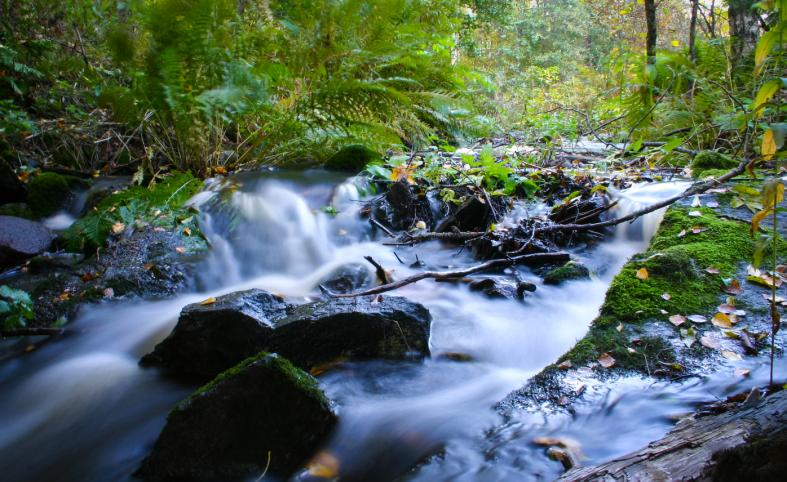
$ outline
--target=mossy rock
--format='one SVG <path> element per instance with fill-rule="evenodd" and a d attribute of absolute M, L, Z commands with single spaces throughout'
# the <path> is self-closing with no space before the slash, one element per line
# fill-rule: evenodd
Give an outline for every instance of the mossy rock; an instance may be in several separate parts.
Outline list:
<path fill-rule="evenodd" d="M 573 280 L 590 279 L 590 272 L 588 268 L 582 264 L 574 261 L 570 261 L 563 265 L 549 271 L 544 277 L 544 283 L 548 285 L 557 285 Z"/>
<path fill-rule="evenodd" d="M 27 198 L 28 204 L 35 215 L 39 217 L 45 217 L 53 214 L 62 208 L 71 195 L 73 189 L 85 188 L 90 185 L 87 181 L 71 176 L 66 176 L 51 172 L 45 172 L 31 179 L 28 185 L 28 193 Z"/>
<path fill-rule="evenodd" d="M 382 158 L 378 152 L 372 150 L 365 146 L 357 144 L 353 144 L 344 147 L 332 156 L 325 164 L 325 168 L 330 170 L 354 172 L 355 173 L 362 171 L 366 165 L 372 162 L 381 160 Z"/>
<path fill-rule="evenodd" d="M 722 170 L 727 171 L 737 166 L 738 162 L 731 158 L 721 153 L 714 151 L 702 151 L 696 155 L 690 166 L 694 177 L 700 177 L 705 171 L 714 170 Z"/>
<path fill-rule="evenodd" d="M 32 220 L 34 220 L 36 217 L 31 208 L 27 204 L 23 203 L 12 203 L 8 204 L 0 205 L 0 215 L 17 217 Z"/>
<path fill-rule="evenodd" d="M 196 391 L 173 410 L 149 457 L 144 460 L 137 475 L 149 480 L 249 480 L 266 471 L 270 475 L 286 479 L 302 466 L 321 446 L 336 425 L 337 419 L 329 402 L 313 377 L 292 365 L 289 361 L 275 354 L 260 353 L 219 375 L 211 382 Z"/>

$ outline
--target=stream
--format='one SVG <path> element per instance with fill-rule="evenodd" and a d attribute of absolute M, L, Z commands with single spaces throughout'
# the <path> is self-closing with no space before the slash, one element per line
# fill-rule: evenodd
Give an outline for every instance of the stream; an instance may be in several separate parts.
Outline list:
<path fill-rule="evenodd" d="M 459 284 L 427 281 L 405 287 L 394 293 L 424 304 L 432 313 L 431 358 L 422 362 L 378 361 L 344 363 L 321 376 L 320 384 L 337 405 L 341 423 L 324 449 L 340 461 L 343 480 L 486 481 L 555 479 L 563 469 L 530 441 L 537 436 L 569 437 L 581 445 L 586 464 L 603 461 L 636 449 L 667 433 L 677 415 L 691 411 L 697 404 L 768 381 L 764 357 L 737 362 L 733 367 L 753 370 L 748 378 L 732 377 L 732 365 L 707 376 L 670 383 L 626 377 L 606 384 L 587 380 L 587 390 L 571 414 L 535 409 L 515 411 L 504 418 L 494 406 L 565 352 L 586 333 L 615 274 L 630 256 L 645 248 L 664 213 L 654 213 L 632 224 L 621 226 L 610 240 L 572 252 L 598 275 L 591 280 L 546 287 L 528 268 L 517 268 L 522 279 L 538 284 L 538 290 L 520 301 L 490 299 Z M 161 301 L 120 300 L 84 307 L 69 327 L 74 333 L 46 344 L 32 353 L 0 363 L 0 472 L 4 481 L 91 481 L 128 480 L 157 437 L 169 410 L 193 389 L 161 378 L 156 370 L 139 368 L 136 362 L 171 331 L 184 305 L 238 290 L 262 288 L 297 301 L 314 300 L 320 283 L 348 264 L 369 267 L 362 257 L 371 255 L 399 279 L 423 269 L 454 269 L 477 263 L 467 251 L 434 243 L 395 248 L 384 245 L 385 235 L 359 216 L 365 191 L 363 181 L 318 171 L 292 173 L 263 171 L 238 175 L 222 184 L 215 183 L 191 201 L 201 208 L 201 225 L 213 248 L 199 267 L 192 292 Z M 683 191 L 686 183 L 641 184 L 619 194 L 618 215 Z M 543 208 L 522 203 L 509 213 L 502 227 Z M 473 361 L 452 361 L 446 354 L 462 354 Z M 330 203 L 339 212 L 332 217 L 321 210 Z M 783 360 L 777 367 L 778 377 L 786 372 Z M 424 268 L 410 268 L 417 259 L 424 263 Z"/>

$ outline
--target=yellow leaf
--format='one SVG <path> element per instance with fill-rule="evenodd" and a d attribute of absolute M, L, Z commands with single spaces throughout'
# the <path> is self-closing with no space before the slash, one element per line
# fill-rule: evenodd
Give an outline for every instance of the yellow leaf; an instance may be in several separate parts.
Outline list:
<path fill-rule="evenodd" d="M 113 224 L 111 228 L 113 233 L 114 234 L 118 234 L 124 231 L 125 229 L 125 224 L 120 222 L 118 222 Z"/>
<path fill-rule="evenodd" d="M 733 325 L 732 321 L 729 316 L 723 313 L 719 312 L 712 318 L 712 324 L 720 328 L 731 328 Z"/>
<path fill-rule="evenodd" d="M 217 300 L 215 297 L 211 297 L 201 302 L 200 303 L 200 304 L 205 306 L 215 304 Z"/>
<path fill-rule="evenodd" d="M 641 280 L 646 280 L 649 278 L 649 274 L 647 269 L 645 268 L 640 268 L 636 273 L 636 277 Z"/>
<path fill-rule="evenodd" d="M 769 208 L 758 212 L 752 218 L 750 231 L 753 234 L 759 231 L 761 221 L 770 215 L 774 211 Z"/>
<path fill-rule="evenodd" d="M 772 79 L 763 84 L 757 92 L 754 103 L 754 118 L 759 119 L 764 111 L 765 105 L 781 88 L 782 84 L 782 79 Z"/>
<path fill-rule="evenodd" d="M 673 47 L 679 47 L 680 45 L 680 41 L 678 40 L 674 40 L 671 42 Z"/>
<path fill-rule="evenodd" d="M 340 464 L 338 459 L 332 454 L 323 451 L 317 454 L 313 460 L 309 463 L 308 468 L 309 475 L 319 478 L 330 479 L 337 477 L 339 474 L 339 470 Z"/>
<path fill-rule="evenodd" d="M 772 159 L 776 152 L 776 146 L 774 134 L 773 130 L 770 128 L 764 133 L 761 149 L 761 155 L 763 159 L 767 161 Z"/>

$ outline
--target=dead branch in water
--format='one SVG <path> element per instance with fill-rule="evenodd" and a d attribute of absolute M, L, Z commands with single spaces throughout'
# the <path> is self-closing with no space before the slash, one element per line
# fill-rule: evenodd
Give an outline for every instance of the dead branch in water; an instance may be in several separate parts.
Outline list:
<path fill-rule="evenodd" d="M 570 260 L 570 255 L 565 252 L 555 252 L 551 253 L 543 253 L 529 254 L 501 259 L 490 260 L 484 263 L 460 270 L 439 272 L 433 271 L 427 271 L 393 282 L 358 292 L 342 294 L 332 292 L 321 285 L 320 289 L 331 297 L 340 298 L 348 298 L 380 294 L 397 289 L 427 279 L 433 279 L 441 281 L 464 277 L 472 274 L 499 268 L 532 262 L 565 262 Z"/>

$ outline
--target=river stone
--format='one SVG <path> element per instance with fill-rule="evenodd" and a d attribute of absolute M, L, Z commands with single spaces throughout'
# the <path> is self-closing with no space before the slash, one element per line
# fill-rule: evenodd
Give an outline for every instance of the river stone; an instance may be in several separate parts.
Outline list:
<path fill-rule="evenodd" d="M 398 297 L 359 298 L 341 298 L 309 303 L 298 306 L 287 304 L 280 298 L 261 290 L 254 289 L 220 297 L 212 304 L 195 304 L 185 307 L 173 332 L 140 361 L 144 365 L 161 367 L 170 374 L 184 379 L 207 380 L 241 361 L 262 351 L 275 352 L 291 360 L 295 365 L 305 369 L 342 357 L 363 359 L 376 358 L 404 358 L 412 356 L 429 356 L 428 342 L 431 316 L 423 306 Z"/>
<path fill-rule="evenodd" d="M 0 216 L 0 268 L 8 268 L 19 264 L 29 258 L 42 253 L 50 246 L 55 237 L 52 232 L 41 223 L 11 216 Z"/>
<path fill-rule="evenodd" d="M 416 188 L 410 185 L 404 180 L 389 185 L 385 195 L 372 202 L 372 212 L 375 219 L 385 224 L 395 231 L 409 230 L 417 225 L 418 221 L 422 221 L 430 228 L 434 223 L 432 209 L 427 197 L 418 192 Z"/>
<path fill-rule="evenodd" d="M 165 426 L 148 457 L 143 461 L 136 475 L 149 480 L 252 480 L 267 470 L 268 475 L 286 478 L 299 468 L 319 449 L 336 424 L 337 418 L 316 380 L 278 355 L 263 353 L 228 370 L 181 402 L 169 415 Z"/>
<path fill-rule="evenodd" d="M 544 277 L 544 283 L 548 285 L 557 285 L 573 280 L 590 279 L 590 272 L 588 268 L 582 264 L 575 261 L 570 261 L 565 264 L 546 273 Z"/>

